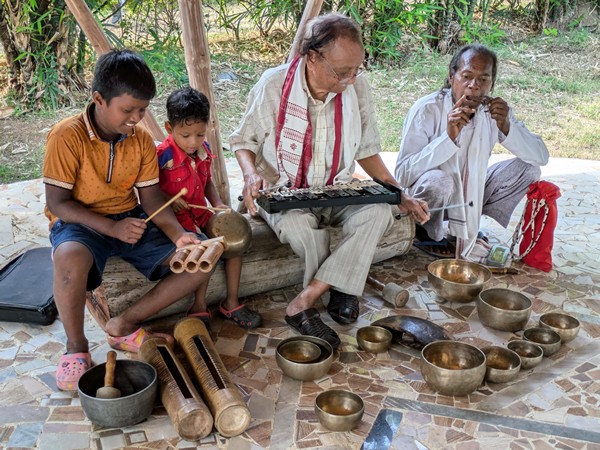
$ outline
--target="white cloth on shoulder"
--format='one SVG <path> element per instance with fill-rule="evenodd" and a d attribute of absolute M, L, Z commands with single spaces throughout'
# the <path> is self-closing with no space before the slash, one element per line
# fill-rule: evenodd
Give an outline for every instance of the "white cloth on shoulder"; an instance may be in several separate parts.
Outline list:
<path fill-rule="evenodd" d="M 301 58 L 297 65 L 291 65 L 290 69 L 295 71 L 285 110 L 285 120 L 281 131 L 279 145 L 277 150 L 280 154 L 278 158 L 283 171 L 277 184 L 285 184 L 288 179 L 294 184 L 294 178 L 298 172 L 303 154 L 305 137 L 310 121 L 308 109 L 308 94 L 303 87 L 303 80 L 306 65 L 305 58 Z M 341 93 L 342 104 L 341 153 L 344 169 L 335 174 L 334 182 L 346 182 L 351 179 L 354 166 L 354 158 L 361 140 L 361 119 L 358 100 L 354 86 L 350 85 Z M 332 167 L 334 171 L 339 167 Z M 280 114 L 284 113 L 280 109 Z"/>

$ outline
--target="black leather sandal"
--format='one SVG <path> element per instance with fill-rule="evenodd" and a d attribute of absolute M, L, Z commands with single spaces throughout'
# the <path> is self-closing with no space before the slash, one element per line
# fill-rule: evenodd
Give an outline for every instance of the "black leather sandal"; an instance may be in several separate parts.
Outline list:
<path fill-rule="evenodd" d="M 349 324 L 353 323 L 357 320 L 359 313 L 359 304 L 357 296 L 343 293 L 332 288 L 330 288 L 330 299 L 327 308 L 328 311 L 333 320 L 341 324 Z"/>
<path fill-rule="evenodd" d="M 303 335 L 318 337 L 328 342 L 334 350 L 339 346 L 341 342 L 336 332 L 331 328 L 322 322 L 318 311 L 314 308 L 310 308 L 292 316 L 285 316 L 285 321 L 293 328 Z"/>

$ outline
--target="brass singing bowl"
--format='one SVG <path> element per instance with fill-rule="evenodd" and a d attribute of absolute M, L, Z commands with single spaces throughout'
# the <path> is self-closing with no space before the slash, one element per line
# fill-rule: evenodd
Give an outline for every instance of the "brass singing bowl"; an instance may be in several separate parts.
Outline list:
<path fill-rule="evenodd" d="M 318 395 L 315 401 L 315 412 L 320 423 L 324 427 L 333 431 L 349 431 L 358 425 L 364 413 L 364 403 L 360 396 L 351 392 L 343 390 L 328 390 Z"/>
<path fill-rule="evenodd" d="M 296 340 L 287 342 L 278 348 L 278 352 L 287 360 L 298 363 L 308 363 L 316 361 L 320 357 L 322 352 L 321 347 L 318 345 L 312 342 L 304 340 Z"/>
<path fill-rule="evenodd" d="M 540 346 L 542 348 L 544 356 L 549 356 L 555 353 L 560 349 L 561 343 L 561 339 L 558 333 L 548 328 L 534 327 L 535 328 L 530 328 L 524 331 L 523 338 L 528 341 L 533 342 Z"/>
<path fill-rule="evenodd" d="M 468 394 L 476 390 L 483 382 L 486 372 L 486 358 L 483 352 L 475 346 L 466 343 L 454 341 L 435 341 L 425 346 L 421 353 L 421 372 L 426 383 L 440 394 L 460 396 Z"/>
<path fill-rule="evenodd" d="M 326 341 L 317 337 L 311 336 L 295 336 L 283 340 L 278 345 L 276 349 L 276 362 L 279 368 L 282 370 L 283 374 L 291 378 L 302 381 L 312 381 L 321 378 L 326 375 L 333 362 L 334 356 L 334 351 L 330 344 Z M 306 341 L 317 345 L 320 350 L 320 356 L 315 360 L 311 362 L 298 362 L 290 360 L 284 356 L 286 346 L 291 342 L 296 342 L 298 341 L 304 342 Z"/>
<path fill-rule="evenodd" d="M 542 315 L 539 320 L 540 327 L 544 328 L 548 328 L 556 332 L 560 335 L 562 343 L 566 343 L 574 339 L 578 334 L 580 327 L 580 322 L 575 318 L 566 314 L 560 313 L 548 313 Z"/>
<path fill-rule="evenodd" d="M 449 301 L 463 303 L 471 302 L 476 299 L 479 294 L 486 286 L 492 275 L 489 269 L 482 265 L 476 263 L 455 259 L 441 259 L 428 264 L 428 280 L 437 295 Z"/>
<path fill-rule="evenodd" d="M 543 360 L 543 349 L 536 343 L 524 340 L 514 340 L 507 343 L 507 348 L 513 351 L 519 355 L 521 359 L 521 370 L 527 370 L 535 367 Z"/>
<path fill-rule="evenodd" d="M 503 331 L 517 331 L 525 328 L 531 313 L 532 307 L 532 301 L 524 295 L 518 292 L 503 288 L 494 288 L 482 291 L 479 295 L 479 299 L 477 303 L 477 310 L 480 321 L 485 325 L 491 328 Z"/>
<path fill-rule="evenodd" d="M 376 353 L 384 352 L 391 346 L 392 340 L 392 333 L 388 330 L 382 327 L 376 326 L 368 326 L 358 329 L 356 336 L 358 345 L 367 352 Z"/>
<path fill-rule="evenodd" d="M 223 236 L 227 244 L 227 248 L 223 253 L 222 258 L 229 258 L 242 255 L 251 245 L 252 237 L 252 229 L 247 219 L 240 213 L 231 209 L 217 212 L 210 217 L 204 229 L 208 237 L 213 238 Z"/>
<path fill-rule="evenodd" d="M 511 381 L 517 377 L 521 367 L 521 358 L 515 351 L 499 346 L 490 346 L 482 349 L 482 350 L 486 357 L 486 372 L 485 379 L 490 382 L 495 383 L 503 383 Z"/>

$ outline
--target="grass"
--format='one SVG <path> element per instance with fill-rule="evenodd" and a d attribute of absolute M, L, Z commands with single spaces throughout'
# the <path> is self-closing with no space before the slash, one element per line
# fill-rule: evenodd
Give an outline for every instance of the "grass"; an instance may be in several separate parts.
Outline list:
<path fill-rule="evenodd" d="M 600 35 L 578 30 L 552 37 L 538 36 L 494 48 L 501 60 L 494 95 L 503 97 L 514 109 L 517 116 L 532 131 L 541 135 L 549 148 L 552 157 L 600 159 Z M 244 112 L 248 93 L 265 69 L 283 62 L 291 42 L 291 36 L 277 35 L 269 40 L 246 36 L 237 43 L 221 33 L 211 40 L 213 88 L 223 145 L 227 146 L 227 137 L 237 127 Z M 373 66 L 366 75 L 371 83 L 383 151 L 398 151 L 404 118 L 409 108 L 418 98 L 440 88 L 446 76 L 450 56 L 437 54 L 418 48 L 394 66 Z M 0 120 L 0 182 L 4 183 L 40 177 L 45 136 L 50 126 L 62 118 L 76 113 L 86 105 L 83 100 L 77 107 L 55 111 L 42 111 Z M 187 82 L 183 52 L 172 50 L 164 54 L 147 53 L 146 57 L 156 75 L 159 94 L 151 103 L 151 110 L 160 125 L 165 121 L 164 107 L 168 93 Z M 495 151 L 503 152 L 499 146 Z"/>

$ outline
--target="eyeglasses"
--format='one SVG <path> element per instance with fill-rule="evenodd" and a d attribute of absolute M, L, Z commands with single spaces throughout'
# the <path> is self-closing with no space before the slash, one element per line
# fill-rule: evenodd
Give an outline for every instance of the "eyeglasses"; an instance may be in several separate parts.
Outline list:
<path fill-rule="evenodd" d="M 341 83 L 346 83 L 355 78 L 359 77 L 365 73 L 365 69 L 362 65 L 355 69 L 349 71 L 342 74 L 338 74 L 325 57 L 321 53 L 317 52 L 318 54 L 327 65 L 337 80 Z"/>

